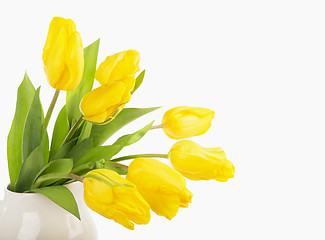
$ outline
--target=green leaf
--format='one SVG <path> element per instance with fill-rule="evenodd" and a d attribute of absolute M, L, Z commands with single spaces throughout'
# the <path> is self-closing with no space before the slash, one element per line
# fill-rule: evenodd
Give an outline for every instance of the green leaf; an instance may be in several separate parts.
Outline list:
<path fill-rule="evenodd" d="M 78 140 L 77 144 L 78 144 L 84 140 L 90 137 L 91 131 L 93 124 L 87 121 L 84 121 L 83 125 L 81 127 L 81 132 L 78 138 Z"/>
<path fill-rule="evenodd" d="M 152 126 L 154 122 L 153 120 L 152 122 L 148 124 L 143 128 L 139 130 L 138 131 L 131 134 L 125 135 L 119 138 L 113 145 L 122 146 L 124 147 L 132 144 L 138 141 L 149 131 Z"/>
<path fill-rule="evenodd" d="M 64 186 L 48 186 L 50 187 L 38 188 L 30 191 L 42 194 L 47 197 L 55 203 L 75 216 L 80 220 L 80 216 L 78 208 L 78 206 L 74 197 L 70 190 Z"/>
<path fill-rule="evenodd" d="M 104 168 L 103 166 L 105 162 L 106 161 L 102 159 L 94 162 L 92 162 L 82 164 L 75 168 L 70 172 L 73 174 L 75 174 L 79 176 L 82 176 L 86 174 L 90 171 L 94 169 L 100 168 Z M 97 167 L 100 166 L 102 167 Z"/>
<path fill-rule="evenodd" d="M 57 159 L 49 163 L 42 172 L 41 175 L 52 173 L 69 173 L 71 170 L 73 166 L 73 159 L 69 158 L 65 158 L 67 159 Z"/>
<path fill-rule="evenodd" d="M 131 94 L 132 94 L 139 88 L 143 81 L 145 74 L 145 70 L 143 70 L 138 76 L 136 79 L 135 85 L 132 91 L 131 90 Z"/>
<path fill-rule="evenodd" d="M 32 186 L 35 187 L 43 187 L 51 184 L 57 181 L 59 179 L 52 179 L 39 182 L 39 177 L 43 176 L 47 174 L 60 173 L 69 174 L 73 167 L 73 159 L 65 158 L 67 159 L 58 159 L 51 162 L 44 167 L 40 172 L 35 180 L 35 185 Z"/>
<path fill-rule="evenodd" d="M 40 171 L 44 166 L 44 160 L 43 155 L 42 146 L 40 145 L 33 151 L 23 163 L 21 167 L 20 171 L 15 187 L 15 191 L 20 192 L 29 191 L 35 179 Z"/>
<path fill-rule="evenodd" d="M 74 163 L 90 150 L 93 148 L 93 140 L 92 138 L 88 138 L 82 141 L 82 142 L 71 149 L 66 155 L 67 158 L 72 158 L 74 162 Z"/>
<path fill-rule="evenodd" d="M 22 163 L 22 145 L 23 131 L 25 123 L 26 118 L 35 93 L 35 89 L 28 76 L 26 72 L 23 80 L 18 89 L 17 94 L 17 98 L 15 114 L 12 123 L 8 136 L 7 145 L 7 150 L 8 166 L 10 178 L 10 186 L 14 187 L 16 183 Z"/>
<path fill-rule="evenodd" d="M 45 135 L 42 140 L 42 145 L 44 160 L 45 164 L 47 164 L 49 160 L 49 151 L 50 153 L 49 146 L 49 138 L 47 133 L 46 131 Z"/>
<path fill-rule="evenodd" d="M 83 96 L 91 90 L 93 85 L 96 68 L 97 62 L 97 58 L 99 46 L 99 39 L 84 49 L 84 70 L 82 79 L 78 87 L 71 91 L 67 91 L 66 98 L 66 107 L 67 115 L 70 126 L 72 126 L 82 115 L 79 109 L 79 106 Z"/>
<path fill-rule="evenodd" d="M 28 157 L 34 150 L 37 147 L 41 144 L 42 140 L 42 132 L 43 116 L 43 112 L 39 96 L 40 90 L 40 88 L 38 88 L 35 93 L 34 97 L 29 110 L 26 120 L 23 133 L 22 146 L 22 161 L 24 162 Z"/>
<path fill-rule="evenodd" d="M 50 158 L 58 151 L 62 144 L 64 140 L 70 129 L 69 127 L 69 123 L 67 117 L 66 111 L 66 107 L 64 106 L 61 110 L 56 120 L 55 125 L 53 131 L 52 137 L 50 154 Z"/>
<path fill-rule="evenodd" d="M 60 159 L 65 158 L 65 157 L 69 151 L 71 151 L 72 148 L 76 145 L 77 139 L 78 138 L 73 138 L 75 139 L 72 139 L 61 147 L 51 158 L 50 161 L 52 161 L 56 159 Z"/>
<path fill-rule="evenodd" d="M 109 160 L 115 155 L 122 149 L 126 146 L 130 145 L 140 140 L 147 132 L 151 127 L 153 123 L 152 121 L 151 123 L 147 125 L 143 128 L 137 132 L 120 137 L 114 144 L 106 146 L 99 146 L 91 149 L 79 157 L 74 159 L 75 166 L 76 166 L 89 162 L 95 162 L 99 160 L 104 159 L 105 161 Z"/>
<path fill-rule="evenodd" d="M 106 142 L 113 134 L 126 125 L 131 122 L 138 118 L 159 108 L 160 107 L 153 107 L 151 108 L 126 108 L 121 111 L 114 120 L 109 123 L 105 125 L 93 125 L 91 132 L 90 137 L 94 139 L 94 146 L 100 146 Z"/>

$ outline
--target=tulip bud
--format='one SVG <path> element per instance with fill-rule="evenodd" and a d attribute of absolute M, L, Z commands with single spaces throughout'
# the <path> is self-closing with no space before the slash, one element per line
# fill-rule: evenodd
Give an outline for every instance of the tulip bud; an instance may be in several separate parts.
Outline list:
<path fill-rule="evenodd" d="M 83 180 L 84 188 L 84 200 L 88 207 L 105 217 L 113 220 L 131 230 L 134 230 L 134 225 L 131 221 L 137 224 L 147 224 L 150 220 L 150 207 L 137 190 L 134 184 L 130 182 L 112 170 L 104 169 L 96 169 L 87 173 Z"/>
<path fill-rule="evenodd" d="M 224 151 L 220 148 L 204 148 L 194 142 L 187 140 L 182 140 L 173 145 L 168 155 L 170 160 L 173 167 L 184 176 L 189 179 L 194 180 L 203 180 L 216 179 L 217 181 L 226 182 L 230 178 L 234 177 L 235 168 L 231 162 L 226 159 L 226 155 Z"/>
<path fill-rule="evenodd" d="M 163 216 L 170 220 L 177 214 L 179 207 L 188 207 L 188 203 L 190 203 L 193 195 L 186 187 L 186 182 L 184 177 L 172 168 L 165 164 L 157 160 L 145 158 L 139 158 L 134 160 L 133 160 L 129 166 L 126 178 L 137 186 L 137 188 L 140 193 L 149 204 L 152 210 L 158 215 Z"/>
<path fill-rule="evenodd" d="M 75 23 L 70 19 L 66 19 L 59 17 L 54 17 L 51 22 L 50 25 L 46 42 L 43 51 L 43 56 L 44 68 L 49 84 L 54 88 L 58 90 L 73 90 L 78 86 L 82 78 L 84 66 L 84 62 L 82 41 L 80 35 L 76 30 Z"/>
<path fill-rule="evenodd" d="M 92 122 L 99 123 L 106 123 L 114 118 L 122 109 L 125 104 L 130 101 L 131 96 L 130 91 L 130 84 L 134 86 L 134 83 L 126 83 L 129 82 L 133 82 L 136 80 L 132 77 L 129 77 L 124 80 L 119 82 L 114 82 L 108 85 L 104 85 L 97 88 L 87 93 L 83 98 L 80 104 L 80 109 L 83 114 L 85 119 Z"/>
<path fill-rule="evenodd" d="M 101 63 L 96 72 L 95 75 L 96 80 L 102 85 L 105 85 L 129 76 L 134 77 L 136 72 L 140 70 L 139 64 L 140 60 L 140 54 L 135 50 L 129 50 L 127 51 L 123 51 L 119 53 L 107 57 L 105 61 Z"/>
<path fill-rule="evenodd" d="M 178 107 L 168 110 L 164 115 L 162 121 L 162 125 L 163 129 L 167 135 L 169 137 L 173 139 L 181 139 L 201 135 L 208 131 L 211 125 L 211 122 L 214 117 L 214 112 L 206 108 L 190 107 L 184 106 L 180 106 L 182 107 Z"/>

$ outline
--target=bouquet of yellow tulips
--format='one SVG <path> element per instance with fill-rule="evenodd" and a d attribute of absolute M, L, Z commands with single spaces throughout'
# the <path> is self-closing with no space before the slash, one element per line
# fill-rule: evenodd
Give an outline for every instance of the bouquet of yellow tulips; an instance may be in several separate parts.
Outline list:
<path fill-rule="evenodd" d="M 107 140 L 120 129 L 134 120 L 157 109 L 157 107 L 143 108 L 124 108 L 144 79 L 145 71 L 140 72 L 140 54 L 135 50 L 123 51 L 108 57 L 97 67 L 97 58 L 99 46 L 99 39 L 84 49 L 82 41 L 73 20 L 56 17 L 51 21 L 43 53 L 44 70 L 49 83 L 55 90 L 54 97 L 44 117 L 40 97 L 40 88 L 35 89 L 26 73 L 18 90 L 15 114 L 8 137 L 7 152 L 10 181 L 9 190 L 16 192 L 36 192 L 44 195 L 79 219 L 78 207 L 73 195 L 65 184 L 74 181 L 82 181 L 84 188 L 84 199 L 88 207 L 107 218 L 112 219 L 129 229 L 134 229 L 134 224 L 147 224 L 150 220 L 150 210 L 161 216 L 171 219 L 176 215 L 180 207 L 188 207 L 193 194 L 186 188 L 185 178 L 193 180 L 206 180 L 213 179 L 223 182 L 234 177 L 234 166 L 226 157 L 225 153 L 220 147 L 212 148 L 204 148 L 190 140 L 180 140 L 174 144 L 168 154 L 137 154 L 114 158 L 124 147 L 136 143 L 151 129 L 162 128 L 168 137 L 178 140 L 204 134 L 210 127 L 215 112 L 205 108 L 181 106 L 168 110 L 164 115 L 160 125 L 153 126 L 153 121 L 136 132 L 119 137 L 112 145 L 104 145 Z M 47 128 L 60 91 L 66 91 L 66 103 L 57 116 L 50 140 Z M 171 166 L 156 160 L 156 158 L 166 158 L 170 160 Z M 100 84 L 99 88 L 92 89 L 95 78 Z M 128 166 L 120 162 L 124 160 L 132 160 Z"/>

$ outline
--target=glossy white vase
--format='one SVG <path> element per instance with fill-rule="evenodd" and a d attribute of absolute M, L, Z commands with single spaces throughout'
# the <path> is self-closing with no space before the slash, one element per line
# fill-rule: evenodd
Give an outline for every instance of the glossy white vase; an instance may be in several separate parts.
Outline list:
<path fill-rule="evenodd" d="M 46 197 L 38 193 L 18 193 L 12 192 L 6 189 L 4 199 L 0 203 L 0 239 L 3 240 L 60 240 L 97 240 L 97 235 L 95 226 L 88 211 L 88 208 L 84 202 L 83 197 L 83 186 L 81 182 L 76 182 L 66 185 L 74 195 L 78 205 L 81 221 L 71 214 L 54 203 Z"/>

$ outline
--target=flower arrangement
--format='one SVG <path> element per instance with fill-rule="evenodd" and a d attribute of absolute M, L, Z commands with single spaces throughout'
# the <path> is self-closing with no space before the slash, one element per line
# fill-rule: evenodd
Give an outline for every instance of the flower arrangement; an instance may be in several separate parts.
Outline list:
<path fill-rule="evenodd" d="M 107 140 L 120 129 L 134 120 L 157 109 L 157 107 L 145 108 L 125 108 L 135 91 L 140 87 L 145 75 L 145 71 L 140 72 L 140 54 L 135 50 L 123 51 L 108 57 L 96 70 L 99 39 L 84 49 L 81 38 L 72 20 L 56 17 L 51 21 L 43 53 L 44 70 L 50 85 L 56 90 L 51 103 L 44 118 L 40 97 L 40 88 L 35 89 L 26 73 L 18 89 L 16 111 L 8 137 L 7 152 L 10 181 L 9 190 L 20 193 L 31 192 L 41 193 L 75 216 L 80 219 L 78 207 L 73 195 L 65 185 L 70 182 L 81 181 L 84 187 L 84 199 L 88 207 L 107 218 L 112 219 L 129 229 L 134 229 L 134 224 L 147 224 L 150 220 L 150 210 L 171 220 L 177 214 L 179 207 L 187 208 L 193 195 L 186 187 L 186 178 L 193 180 L 205 180 L 214 179 L 218 181 L 225 182 L 234 177 L 234 166 L 226 157 L 225 152 L 220 148 L 204 148 L 192 141 L 183 139 L 204 134 L 210 127 L 215 112 L 205 108 L 181 106 L 169 110 L 164 114 L 161 124 L 153 126 L 153 121 L 136 132 L 122 136 L 112 145 L 104 145 Z M 167 136 L 178 141 L 172 147 L 168 154 L 137 154 L 114 158 L 124 147 L 136 143 L 150 130 L 162 128 Z M 66 103 L 57 116 L 50 141 L 47 128 L 60 91 L 66 91 Z M 172 167 L 155 159 L 164 158 L 169 159 Z M 92 89 L 95 78 L 100 84 L 99 88 Z M 132 160 L 129 166 L 122 164 L 122 160 Z"/>

